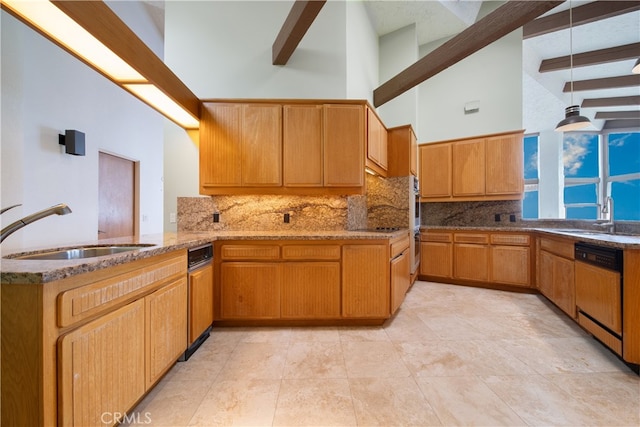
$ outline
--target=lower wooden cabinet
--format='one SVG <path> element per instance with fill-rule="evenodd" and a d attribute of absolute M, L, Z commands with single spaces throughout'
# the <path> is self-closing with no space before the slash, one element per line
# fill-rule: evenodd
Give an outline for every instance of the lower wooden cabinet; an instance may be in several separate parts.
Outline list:
<path fill-rule="evenodd" d="M 343 246 L 342 261 L 342 313 L 344 317 L 357 318 L 375 317 L 380 318 L 388 317 L 390 311 L 389 268 L 389 257 L 386 245 L 349 245 Z"/>
<path fill-rule="evenodd" d="M 428 232 L 421 233 L 420 270 L 420 274 L 444 278 L 451 278 L 453 275 L 453 258 L 452 233 Z"/>
<path fill-rule="evenodd" d="M 189 332 L 188 343 L 189 347 L 213 322 L 213 269 L 212 265 L 208 265 L 189 273 L 189 307 L 189 325 L 188 330 Z"/>
<path fill-rule="evenodd" d="M 461 236 L 460 243 L 457 242 L 458 234 L 454 238 L 454 263 L 454 278 L 485 282 L 489 280 L 489 247 L 485 244 L 465 243 L 467 235 Z"/>
<path fill-rule="evenodd" d="M 290 262 L 283 264 L 283 276 L 281 298 L 281 317 L 285 319 L 316 319 L 339 318 L 341 314 L 340 287 L 340 262 Z"/>
<path fill-rule="evenodd" d="M 573 250 L 573 241 L 564 242 L 557 240 L 542 238 L 539 243 L 538 262 L 538 290 L 571 317 L 576 319 L 575 288 L 575 280 Z"/>
<path fill-rule="evenodd" d="M 401 255 L 391 260 L 391 307 L 391 313 L 394 313 L 401 305 L 410 286 L 410 259 L 408 250 L 405 250 Z"/>
<path fill-rule="evenodd" d="M 251 319 L 259 319 L 280 318 L 281 265 L 275 263 L 261 262 L 224 262 L 221 267 L 221 309 L 222 317 L 226 319 L 240 318 Z"/>
<path fill-rule="evenodd" d="M 138 300 L 81 327 L 61 337 L 58 344 L 60 361 L 58 377 L 60 424 L 67 426 L 97 426 L 113 424 L 114 420 L 112 414 L 118 411 L 123 412 L 133 406 L 146 389 L 145 376 L 145 305 L 143 300 Z"/>

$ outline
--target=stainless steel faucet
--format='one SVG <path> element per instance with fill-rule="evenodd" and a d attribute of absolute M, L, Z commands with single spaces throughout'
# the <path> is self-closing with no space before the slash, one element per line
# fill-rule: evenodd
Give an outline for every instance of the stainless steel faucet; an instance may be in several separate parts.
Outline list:
<path fill-rule="evenodd" d="M 605 203 L 601 211 L 604 216 L 605 222 L 600 223 L 600 225 L 608 227 L 608 233 L 615 233 L 614 210 L 614 203 L 613 198 L 609 196 L 605 198 Z"/>
<path fill-rule="evenodd" d="M 54 214 L 61 215 L 65 215 L 72 212 L 70 208 L 65 204 L 61 203 L 50 207 L 41 211 L 34 213 L 14 222 L 1 230 L 0 233 L 0 243 L 6 239 L 11 234 L 29 224 L 38 220 Z"/>

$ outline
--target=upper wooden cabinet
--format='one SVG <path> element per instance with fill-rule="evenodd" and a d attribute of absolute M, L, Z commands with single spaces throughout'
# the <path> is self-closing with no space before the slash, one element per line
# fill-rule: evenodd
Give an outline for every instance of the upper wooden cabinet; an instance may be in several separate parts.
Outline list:
<path fill-rule="evenodd" d="M 386 128 L 377 115 L 371 108 L 367 107 L 367 153 L 366 166 L 373 171 L 382 176 L 387 177 L 388 161 L 388 134 Z"/>
<path fill-rule="evenodd" d="M 421 198 L 424 202 L 491 200 L 517 200 L 522 198 L 524 189 L 523 168 L 523 131 L 518 131 L 472 138 L 424 144 L 419 147 L 420 155 L 420 176 Z"/>
<path fill-rule="evenodd" d="M 388 161 L 387 176 L 391 177 L 410 176 L 408 175 L 418 176 L 418 164 L 417 139 L 415 134 L 411 125 L 405 125 L 388 129 Z"/>
<path fill-rule="evenodd" d="M 291 100 L 262 102 L 208 101 L 203 103 L 200 136 L 200 193 L 208 195 L 235 194 L 300 194 L 313 195 L 336 194 L 362 194 L 364 190 L 364 180 L 366 129 L 366 103 L 360 102 L 328 103 L 316 101 L 299 102 Z M 384 157 L 386 163 L 386 147 Z"/>

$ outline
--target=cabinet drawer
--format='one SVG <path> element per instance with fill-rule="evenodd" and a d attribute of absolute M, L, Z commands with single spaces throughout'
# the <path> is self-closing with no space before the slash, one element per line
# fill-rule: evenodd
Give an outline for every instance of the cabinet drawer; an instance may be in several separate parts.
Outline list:
<path fill-rule="evenodd" d="M 279 245 L 253 245 L 249 244 L 245 245 L 239 245 L 231 244 L 222 246 L 221 253 L 221 258 L 224 260 L 274 260 L 279 259 L 280 255 Z"/>
<path fill-rule="evenodd" d="M 432 242 L 442 242 L 446 243 L 452 241 L 452 233 L 434 232 L 428 232 L 424 233 L 421 233 L 420 237 L 421 241 Z"/>
<path fill-rule="evenodd" d="M 454 243 L 464 243 L 481 244 L 485 245 L 489 243 L 489 235 L 485 234 L 458 233 L 454 234 Z"/>
<path fill-rule="evenodd" d="M 146 292 L 165 280 L 182 273 L 186 275 L 187 262 L 185 257 L 179 256 L 142 268 L 84 286 L 63 292 L 58 297 L 58 323 L 60 327 L 65 327 L 116 306 Z"/>
<path fill-rule="evenodd" d="M 410 241 L 408 236 L 405 237 L 391 242 L 391 257 L 392 259 L 399 255 L 410 246 Z"/>
<path fill-rule="evenodd" d="M 282 258 L 288 260 L 339 260 L 341 253 L 339 245 L 287 245 L 282 247 Z"/>
<path fill-rule="evenodd" d="M 520 234 L 491 234 L 491 244 L 495 245 L 518 246 L 528 246 L 530 243 L 530 238 L 528 235 Z"/>
<path fill-rule="evenodd" d="M 540 238 L 540 249 L 556 254 L 569 259 L 574 259 L 575 255 L 574 252 L 574 245 L 573 241 L 562 241 L 544 238 Z"/>

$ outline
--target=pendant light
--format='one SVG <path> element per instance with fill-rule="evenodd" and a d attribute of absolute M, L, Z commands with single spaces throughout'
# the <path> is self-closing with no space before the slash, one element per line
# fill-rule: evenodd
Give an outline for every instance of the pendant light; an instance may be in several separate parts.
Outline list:
<path fill-rule="evenodd" d="M 574 131 L 590 126 L 590 120 L 586 117 L 580 115 L 580 107 L 577 105 L 573 105 L 573 48 L 572 25 L 572 11 L 571 0 L 569 1 L 569 17 L 570 21 L 569 25 L 570 45 L 570 87 L 571 105 L 565 109 L 565 118 L 557 124 L 555 131 L 561 132 Z"/>
<path fill-rule="evenodd" d="M 634 67 L 632 69 L 632 73 L 636 74 L 640 74 L 640 58 L 638 58 L 638 59 L 635 63 Z"/>

